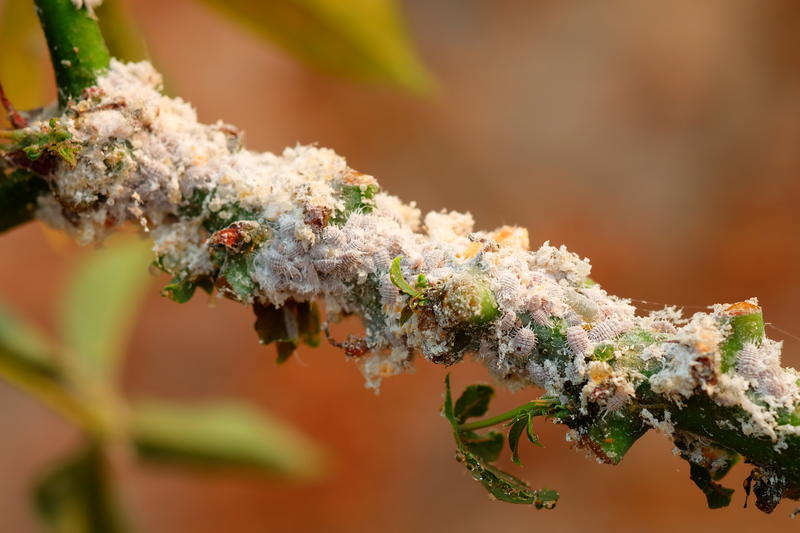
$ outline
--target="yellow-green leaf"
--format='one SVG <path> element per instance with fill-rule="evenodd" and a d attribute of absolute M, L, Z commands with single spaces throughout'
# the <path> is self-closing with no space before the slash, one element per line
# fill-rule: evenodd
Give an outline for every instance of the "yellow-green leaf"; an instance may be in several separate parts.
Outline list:
<path fill-rule="evenodd" d="M 4 0 L 0 15 L 0 79 L 12 104 L 20 110 L 45 105 L 45 81 L 47 48 L 34 10 L 34 3 L 30 0 Z"/>
<path fill-rule="evenodd" d="M 151 260 L 148 243 L 135 238 L 128 238 L 90 254 L 74 273 L 62 301 L 60 317 L 64 343 L 69 355 L 67 362 L 75 376 L 90 383 L 105 383 L 114 377 L 116 365 L 128 340 L 128 336 L 149 278 L 148 266 Z"/>
<path fill-rule="evenodd" d="M 249 0 L 203 0 L 209 5 L 274 42 L 302 60 L 329 73 L 365 81 L 387 82 L 418 93 L 428 92 L 432 85 L 432 79 L 414 51 L 395 0 L 261 0 L 256 2 Z"/>
<path fill-rule="evenodd" d="M 276 419 L 245 405 L 233 403 L 191 404 L 179 404 L 156 401 L 137 402 L 132 409 L 131 427 L 132 439 L 141 457 L 151 460 L 213 469 L 234 468 L 264 472 L 270 474 L 311 479 L 319 475 L 323 466 L 323 453 L 304 436 Z"/>
<path fill-rule="evenodd" d="M 54 361 L 54 347 L 46 337 L 32 326 L 12 314 L 4 305 L 0 304 L 0 362 L 5 365 L 11 365 L 24 371 L 53 378 L 57 373 Z"/>

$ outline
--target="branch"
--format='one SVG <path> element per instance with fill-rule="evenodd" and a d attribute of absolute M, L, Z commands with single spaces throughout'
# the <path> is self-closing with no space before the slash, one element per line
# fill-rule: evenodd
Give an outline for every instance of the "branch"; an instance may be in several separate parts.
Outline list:
<path fill-rule="evenodd" d="M 46 38 L 57 83 L 59 104 L 63 108 L 71 98 L 79 98 L 84 89 L 96 85 L 98 74 L 105 71 L 109 67 L 110 56 L 96 19 L 88 7 L 76 7 L 74 0 L 35 0 L 36 9 Z"/>
<path fill-rule="evenodd" d="M 376 179 L 353 170 L 330 149 L 298 146 L 278 155 L 244 150 L 238 130 L 226 124 L 201 125 L 189 104 L 160 94 L 161 78 L 148 63 L 124 64 L 114 61 L 90 95 L 70 101 L 55 122 L 33 121 L 21 134 L 37 157 L 50 153 L 48 183 L 54 194 L 41 198 L 37 217 L 89 244 L 131 221 L 153 237 L 157 266 L 174 276 L 164 294 L 185 302 L 199 288 L 254 306 L 260 341 L 277 343 L 282 361 L 301 343 L 317 344 L 321 327 L 316 304 L 323 301 L 329 322 L 354 314 L 364 321 L 365 335 L 334 343 L 356 360 L 372 388 L 383 378 L 409 369 L 415 352 L 434 363 L 452 365 L 473 354 L 498 381 L 514 388 L 540 386 L 557 408 L 525 406 L 516 416 L 552 416 L 570 428 L 569 436 L 604 462 L 616 464 L 644 432 L 654 427 L 672 439 L 692 468 L 692 478 L 715 507 L 730 501 L 730 492 L 715 483 L 741 455 L 756 466 L 750 478 L 759 508 L 770 513 L 783 497 L 800 497 L 800 374 L 780 366 L 780 344 L 764 337 L 761 310 L 755 300 L 713 307 L 688 319 L 672 307 L 641 317 L 629 301 L 610 295 L 589 278 L 589 261 L 547 243 L 530 252 L 526 230 L 514 227 L 474 232 L 471 215 L 452 212 L 422 213 L 379 189 Z M 463 437 L 484 423 L 463 423 L 449 415 L 464 463 L 492 481 L 487 487 L 497 497 L 547 508 L 553 501 L 551 492 L 526 492 L 519 483 L 470 452 Z M 65 95 L 77 98 L 74 86 L 67 84 Z M 67 0 L 40 3 L 66 7 Z M 508 413 L 485 422 L 506 421 Z"/>

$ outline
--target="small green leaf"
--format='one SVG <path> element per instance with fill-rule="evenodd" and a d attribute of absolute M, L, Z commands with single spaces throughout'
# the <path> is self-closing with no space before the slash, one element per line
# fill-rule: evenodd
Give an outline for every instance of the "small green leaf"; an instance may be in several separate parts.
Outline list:
<path fill-rule="evenodd" d="M 113 379 L 118 361 L 127 342 L 127 338 L 149 279 L 148 266 L 150 259 L 149 244 L 136 238 L 124 240 L 88 255 L 74 272 L 62 300 L 60 319 L 63 338 L 70 355 L 68 363 L 72 365 L 79 379 L 103 382 Z"/>
<path fill-rule="evenodd" d="M 615 352 L 613 344 L 599 344 L 595 349 L 592 356 L 593 359 L 599 361 L 608 361 L 612 360 L 615 356 Z"/>
<path fill-rule="evenodd" d="M 12 365 L 20 371 L 31 373 L 51 378 L 58 376 L 59 372 L 55 364 L 54 353 L 55 349 L 49 340 L 32 326 L 15 316 L 4 306 L 0 303 L 0 361 L 5 365 Z"/>
<path fill-rule="evenodd" d="M 392 262 L 389 273 L 391 282 L 400 290 L 404 293 L 413 298 L 422 297 L 422 293 L 409 285 L 403 275 L 401 268 L 402 257 L 398 256 Z"/>
<path fill-rule="evenodd" d="M 450 375 L 448 374 L 445 379 L 445 395 L 442 410 L 443 415 L 450 423 L 456 432 L 459 424 L 455 416 L 452 398 L 450 380 Z"/>
<path fill-rule="evenodd" d="M 205 0 L 206 3 L 275 43 L 305 62 L 326 72 L 359 80 L 387 82 L 418 93 L 428 92 L 432 84 L 431 78 L 415 55 L 399 10 L 393 0 L 262 0 L 255 2 L 248 0 Z"/>
<path fill-rule="evenodd" d="M 331 223 L 335 225 L 341 225 L 347 222 L 350 215 L 355 212 L 366 213 L 371 213 L 374 208 L 374 197 L 377 193 L 379 189 L 377 185 L 371 184 L 363 187 L 359 185 L 345 185 L 341 191 L 341 198 L 344 204 L 343 209 L 337 209 L 331 218 Z"/>
<path fill-rule="evenodd" d="M 488 385 L 478 384 L 467 387 L 456 402 L 454 412 L 457 420 L 462 423 L 469 418 L 483 416 L 487 411 L 491 400 L 494 394 L 494 389 Z"/>
<path fill-rule="evenodd" d="M 184 405 L 152 401 L 136 402 L 132 412 L 132 438 L 140 455 L 147 460 L 210 468 L 240 468 L 276 475 L 309 478 L 318 476 L 323 466 L 322 452 L 306 438 L 276 419 L 242 404 L 222 403 Z"/>
<path fill-rule="evenodd" d="M 538 509 L 553 509 L 555 506 L 559 498 L 559 494 L 556 490 L 544 488 L 536 491 L 535 492 L 534 506 Z"/>
<path fill-rule="evenodd" d="M 128 530 L 120 510 L 111 478 L 110 466 L 98 445 L 91 444 L 48 473 L 35 487 L 34 497 L 36 510 L 43 521 L 53 533 L 121 533 Z"/>
<path fill-rule="evenodd" d="M 538 435 L 534 432 L 533 428 L 533 424 L 534 416 L 531 414 L 529 414 L 526 426 L 526 432 L 528 440 L 533 444 L 537 446 L 542 447 L 543 446 L 539 440 Z"/>
<path fill-rule="evenodd" d="M 496 431 L 490 431 L 485 434 L 480 434 L 473 432 L 468 432 L 462 433 L 462 440 L 466 449 L 478 456 L 483 461 L 489 463 L 497 460 L 502 450 L 504 442 L 504 438 L 502 434 Z"/>
<path fill-rule="evenodd" d="M 521 466 L 522 464 L 518 452 L 519 441 L 521 436 L 527 427 L 530 419 L 530 416 L 522 416 L 517 418 L 513 421 L 509 430 L 508 439 L 509 447 L 512 453 L 512 461 L 516 464 Z"/>
<path fill-rule="evenodd" d="M 413 311 L 410 306 L 406 306 L 402 309 L 399 320 L 399 325 L 401 326 L 405 324 L 413 315 Z"/>
<path fill-rule="evenodd" d="M 170 283 L 164 286 L 161 291 L 162 296 L 166 296 L 177 303 L 186 303 L 191 299 L 195 292 L 196 288 L 196 284 L 183 278 L 180 276 L 174 276 L 170 282 Z"/>
<path fill-rule="evenodd" d="M 714 509 L 726 507 L 730 504 L 732 496 L 735 491 L 712 481 L 710 473 L 708 470 L 694 463 L 690 463 L 690 478 L 703 492 L 706 496 L 707 500 L 707 504 L 710 509 Z"/>
<path fill-rule="evenodd" d="M 251 300 L 256 288 L 256 284 L 252 276 L 253 265 L 252 262 L 252 254 L 228 254 L 220 270 L 218 279 L 224 280 L 224 281 L 233 293 L 240 301 L 247 302 Z"/>
<path fill-rule="evenodd" d="M 489 464 L 492 460 L 496 460 L 502 448 L 502 434 L 499 439 L 491 433 L 483 437 L 489 443 L 488 450 L 485 445 L 476 449 L 470 449 L 469 440 L 480 436 L 470 431 L 462 432 L 459 425 L 463 422 L 457 415 L 459 406 L 453 407 L 449 373 L 445 379 L 445 393 L 442 413 L 451 425 L 457 448 L 457 460 L 463 464 L 475 479 L 479 481 L 490 494 L 499 500 L 519 504 L 532 504 L 538 509 L 552 509 L 558 498 L 558 493 L 549 489 L 533 490 L 522 480 Z M 472 386 L 470 395 L 485 397 L 487 392 L 476 389 L 483 386 Z M 480 401 L 471 404 L 480 405 Z M 470 410 L 464 405 L 462 409 Z M 475 411 L 481 411 L 479 406 Z M 466 396 L 466 392 L 459 400 Z M 485 413 L 485 408 L 481 414 Z"/>

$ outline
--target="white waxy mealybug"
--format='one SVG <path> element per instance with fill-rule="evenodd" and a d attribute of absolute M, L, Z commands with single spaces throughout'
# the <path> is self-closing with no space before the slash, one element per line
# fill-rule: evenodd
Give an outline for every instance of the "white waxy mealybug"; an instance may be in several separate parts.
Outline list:
<path fill-rule="evenodd" d="M 534 322 L 539 325 L 548 328 L 552 326 L 549 315 L 545 311 L 541 309 L 537 309 L 531 312 L 531 317 Z"/>
<path fill-rule="evenodd" d="M 596 320 L 600 312 L 598 305 L 592 300 L 586 296 L 571 289 L 569 289 L 564 291 L 564 298 L 570 307 L 585 320 L 590 322 Z"/>
<path fill-rule="evenodd" d="M 516 295 L 519 291 L 519 282 L 517 276 L 510 272 L 504 271 L 498 276 L 498 283 L 502 296 L 509 297 Z"/>
<path fill-rule="evenodd" d="M 514 353 L 518 355 L 527 355 L 531 353 L 536 346 L 537 340 L 535 333 L 530 328 L 520 328 L 515 333 L 512 339 L 511 346 Z"/>
<path fill-rule="evenodd" d="M 536 385 L 543 386 L 549 381 L 549 374 L 545 366 L 535 361 L 531 361 L 528 366 L 528 371 L 530 375 L 531 379 Z"/>
<path fill-rule="evenodd" d="M 350 250 L 345 252 L 338 256 L 337 272 L 350 273 L 361 266 L 361 252 L 358 252 Z"/>
<path fill-rule="evenodd" d="M 313 265 L 319 273 L 325 274 L 329 274 L 335 271 L 339 265 L 339 261 L 334 258 L 322 258 L 320 259 L 316 259 L 313 261 Z"/>
<path fill-rule="evenodd" d="M 677 331 L 676 327 L 671 323 L 665 320 L 657 320 L 653 322 L 652 327 L 655 331 L 667 334 L 675 334 Z"/>
<path fill-rule="evenodd" d="M 372 256 L 373 261 L 377 270 L 382 271 L 387 271 L 390 267 L 392 259 L 391 254 L 383 247 L 376 249 Z"/>
<path fill-rule="evenodd" d="M 758 390 L 763 395 L 768 395 L 780 399 L 784 398 L 796 392 L 797 388 L 796 384 L 787 381 L 783 369 L 776 366 L 770 366 L 761 371 L 757 377 Z"/>
<path fill-rule="evenodd" d="M 516 328 L 519 322 L 515 312 L 505 312 L 502 316 L 499 322 L 500 328 L 503 331 L 507 331 Z"/>
<path fill-rule="evenodd" d="M 343 247 L 347 241 L 347 237 L 343 230 L 336 226 L 327 226 L 323 231 L 322 236 L 322 240 L 333 249 L 338 249 Z"/>
<path fill-rule="evenodd" d="M 382 300 L 385 305 L 394 305 L 399 297 L 399 289 L 394 284 L 388 276 L 382 276 L 380 283 L 379 290 Z"/>
<path fill-rule="evenodd" d="M 606 401 L 605 407 L 605 411 L 609 413 L 614 412 L 618 410 L 626 405 L 630 399 L 630 395 L 621 388 L 617 387 L 614 394 Z"/>
<path fill-rule="evenodd" d="M 303 255 L 304 251 L 301 245 L 295 241 L 284 241 L 281 245 L 280 250 L 285 259 L 290 261 L 295 259 Z"/>
<path fill-rule="evenodd" d="M 757 377 L 764 367 L 758 348 L 754 343 L 746 343 L 736 356 L 736 368 L 738 373 L 743 377 L 751 381 L 756 381 Z"/>
<path fill-rule="evenodd" d="M 567 328 L 566 335 L 567 343 L 571 351 L 577 355 L 584 355 L 590 350 L 590 341 L 587 332 L 580 326 L 572 326 Z"/>
<path fill-rule="evenodd" d="M 569 311 L 565 317 L 568 325 L 573 326 L 577 326 L 582 324 L 583 320 L 578 314 L 573 311 Z"/>
<path fill-rule="evenodd" d="M 288 237 L 294 237 L 296 226 L 296 222 L 294 218 L 290 215 L 282 215 L 278 220 L 278 230 L 281 235 Z"/>
<path fill-rule="evenodd" d="M 588 336 L 591 341 L 597 343 L 610 340 L 616 337 L 628 328 L 628 324 L 622 321 L 611 319 L 596 324 L 589 333 Z"/>

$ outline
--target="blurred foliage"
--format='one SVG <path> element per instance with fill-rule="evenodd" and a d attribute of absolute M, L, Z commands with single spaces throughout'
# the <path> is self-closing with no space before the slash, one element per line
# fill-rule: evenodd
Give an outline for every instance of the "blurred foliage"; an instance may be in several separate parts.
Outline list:
<path fill-rule="evenodd" d="M 104 0 L 102 4 L 95 10 L 105 41 L 112 56 L 124 61 L 140 61 L 148 57 L 148 52 L 144 40 L 138 30 L 132 9 L 125 0 Z"/>
<path fill-rule="evenodd" d="M 329 74 L 358 81 L 384 83 L 418 94 L 428 93 L 434 86 L 434 80 L 418 58 L 395 0 L 267 0 L 255 2 L 250 0 L 199 0 L 223 16 L 275 44 L 313 68 Z M 45 70 L 46 47 L 33 7 L 33 0 L 4 0 L 0 17 L 0 77 L 12 102 L 21 110 L 43 105 L 46 97 Z M 142 60 L 150 56 L 138 29 L 130 0 L 106 0 L 96 11 L 107 45 L 113 56 L 126 61 Z"/>
<path fill-rule="evenodd" d="M 31 395 L 78 426 L 86 438 L 83 447 L 44 477 L 35 490 L 36 509 L 54 532 L 124 532 L 115 495 L 115 475 L 108 449 L 120 443 L 130 443 L 140 459 L 151 463 L 239 469 L 281 477 L 310 478 L 320 474 L 323 454 L 309 441 L 285 425 L 247 405 L 231 401 L 188 405 L 157 400 L 134 401 L 129 405 L 116 388 L 116 372 L 147 282 L 149 251 L 143 241 L 127 237 L 91 255 L 77 268 L 66 286 L 60 312 L 63 342 L 61 346 L 0 305 L 0 377 Z"/>
<path fill-rule="evenodd" d="M 423 93 L 432 89 L 432 79 L 415 54 L 397 6 L 393 0 L 263 0 L 256 2 L 249 0 L 202 0 L 208 5 L 277 44 L 303 61 L 326 72 L 359 80 L 387 82 L 414 92 Z"/>
<path fill-rule="evenodd" d="M 97 443 L 90 443 L 75 454 L 53 468 L 35 486 L 34 498 L 37 511 L 49 528 L 56 533 L 77 533 L 90 532 L 121 533 L 128 531 L 117 497 L 110 469 L 110 463 Z"/>
<path fill-rule="evenodd" d="M 47 50 L 31 0 L 4 0 L 0 17 L 0 78 L 11 101 L 20 109 L 27 109 L 43 105 L 45 96 L 45 60 Z"/>

